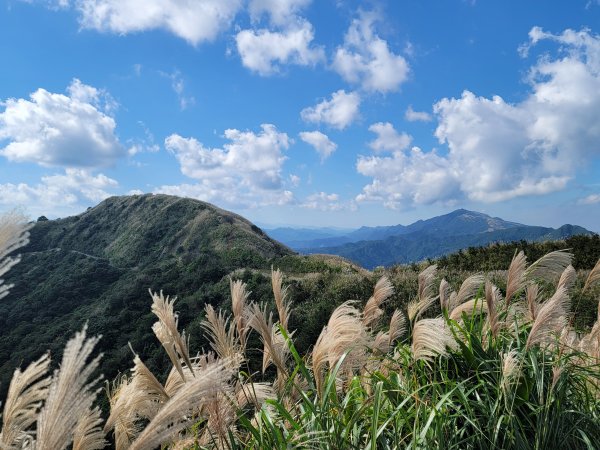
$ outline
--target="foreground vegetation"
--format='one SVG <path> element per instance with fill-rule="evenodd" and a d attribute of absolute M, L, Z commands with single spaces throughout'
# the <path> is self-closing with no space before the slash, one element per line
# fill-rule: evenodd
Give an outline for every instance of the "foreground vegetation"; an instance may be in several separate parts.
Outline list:
<path fill-rule="evenodd" d="M 153 322 L 152 329 L 173 367 L 165 378 L 154 374 L 134 350 L 132 369 L 107 385 L 111 413 L 105 421 L 96 403 L 102 396 L 95 373 L 101 365 L 101 355 L 93 356 L 99 338 L 87 336 L 86 326 L 67 343 L 59 369 L 50 376 L 48 354 L 13 375 L 3 410 L 0 446 L 8 448 L 63 449 L 101 449 L 111 440 L 117 449 L 186 448 L 357 448 L 532 448 L 596 448 L 600 438 L 600 321 L 587 331 L 573 328 L 570 293 L 578 278 L 567 251 L 553 251 L 529 265 L 523 252 L 515 253 L 507 272 L 469 275 L 454 291 L 451 283 L 441 278 L 435 265 L 424 268 L 418 276 L 412 300 L 385 320 L 384 310 L 395 288 L 385 274 L 377 281 L 367 302 L 348 301 L 336 307 L 308 353 L 302 355 L 296 348 L 292 301 L 279 270 L 271 271 L 274 311 L 252 301 L 245 282 L 230 280 L 231 314 L 206 306 L 202 325 L 212 350 L 197 355 L 189 349 L 189 336 L 180 329 L 173 298 L 151 291 Z M 27 225 L 14 215 L 0 226 L 0 277 L 19 260 L 6 255 L 27 241 Z M 597 298 L 600 275 L 600 260 L 587 275 L 582 291 Z M 261 368 L 254 370 L 257 336 L 262 344 Z M 0 285 L 0 296 L 8 291 Z"/>

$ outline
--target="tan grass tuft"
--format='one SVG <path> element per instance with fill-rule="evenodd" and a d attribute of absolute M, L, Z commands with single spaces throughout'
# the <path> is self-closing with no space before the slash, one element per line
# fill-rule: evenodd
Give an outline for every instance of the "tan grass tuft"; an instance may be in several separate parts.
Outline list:
<path fill-rule="evenodd" d="M 249 295 L 246 284 L 239 280 L 234 281 L 230 278 L 230 289 L 232 301 L 232 311 L 237 331 L 239 341 L 242 349 L 245 349 L 248 329 L 247 324 L 247 303 Z"/>
<path fill-rule="evenodd" d="M 599 259 L 592 270 L 590 272 L 587 278 L 584 286 L 583 291 L 585 291 L 590 288 L 597 283 L 600 282 L 600 259 Z"/>
<path fill-rule="evenodd" d="M 573 256 L 571 253 L 565 250 L 558 250 L 549 253 L 543 256 L 529 266 L 526 271 L 525 277 L 530 280 L 535 280 L 540 279 L 549 282 L 554 282 L 564 271 L 571 263 Z"/>
<path fill-rule="evenodd" d="M 211 342 L 211 346 L 216 353 L 221 358 L 225 358 L 232 357 L 241 351 L 236 344 L 236 335 L 235 337 L 236 328 L 229 324 L 229 317 L 226 317 L 221 310 L 217 314 L 211 304 L 207 304 L 205 307 L 206 319 L 201 324 L 202 328 L 206 331 Z"/>
<path fill-rule="evenodd" d="M 552 298 L 543 303 L 540 307 L 527 339 L 526 348 L 530 348 L 534 345 L 538 345 L 551 344 L 555 335 L 559 335 L 563 329 L 567 324 L 567 315 L 569 311 L 570 299 L 565 288 L 561 286 L 555 293 Z"/>
<path fill-rule="evenodd" d="M 527 320 L 531 321 L 535 321 L 541 302 L 539 296 L 540 295 L 539 288 L 539 284 L 533 283 L 528 285 L 526 289 L 527 311 Z"/>
<path fill-rule="evenodd" d="M 383 311 L 380 307 L 382 303 L 388 299 L 394 293 L 394 288 L 392 284 L 386 276 L 382 276 L 376 283 L 373 294 L 369 299 L 366 304 L 363 311 L 363 324 L 368 327 L 375 325 L 379 318 L 383 315 Z"/>
<path fill-rule="evenodd" d="M 450 294 L 451 289 L 449 283 L 444 279 L 442 279 L 440 283 L 439 292 L 440 306 L 442 311 L 446 311 L 448 310 Z"/>
<path fill-rule="evenodd" d="M 411 301 L 408 305 L 408 317 L 411 322 L 418 320 L 421 315 L 434 303 L 437 297 L 435 294 L 435 288 L 434 284 L 437 271 L 437 265 L 431 265 L 421 272 L 418 276 L 418 295 L 416 300 Z"/>
<path fill-rule="evenodd" d="M 291 309 L 290 301 L 287 298 L 287 287 L 283 288 L 282 286 L 283 276 L 282 272 L 278 269 L 274 271 L 271 268 L 272 288 L 275 302 L 279 318 L 279 322 L 287 332 L 289 332 L 288 325 Z"/>
<path fill-rule="evenodd" d="M 569 265 L 563 272 L 560 277 L 557 288 L 564 286 L 568 291 L 572 288 L 576 280 L 577 274 L 575 270 L 572 265 Z"/>
<path fill-rule="evenodd" d="M 454 320 L 458 320 L 462 318 L 462 314 L 465 313 L 469 316 L 471 315 L 484 313 L 487 312 L 487 304 L 483 299 L 477 298 L 465 302 L 460 304 L 452 310 L 450 315 L 450 319 Z"/>
<path fill-rule="evenodd" d="M 414 360 L 431 360 L 440 355 L 446 355 L 448 352 L 448 348 L 453 349 L 457 348 L 457 343 L 443 317 L 429 319 L 421 319 L 414 325 L 412 336 L 412 352 Z"/>
<path fill-rule="evenodd" d="M 101 410 L 96 406 L 80 419 L 75 430 L 74 434 L 72 450 L 100 450 L 106 447 L 108 443 L 105 439 L 105 436 L 102 427 L 103 420 L 101 416 Z"/>
<path fill-rule="evenodd" d="M 473 298 L 483 284 L 485 280 L 483 274 L 474 274 L 465 279 L 461 285 L 459 291 L 456 295 L 452 297 L 452 301 L 449 302 L 448 309 L 449 313 L 452 313 L 454 309 L 467 300 Z"/>
<path fill-rule="evenodd" d="M 505 301 L 507 306 L 509 305 L 514 295 L 525 288 L 527 281 L 525 275 L 527 260 L 523 251 L 516 253 L 512 260 L 508 270 L 507 276 Z"/>
<path fill-rule="evenodd" d="M 485 298 L 487 309 L 487 325 L 493 337 L 497 338 L 503 325 L 500 319 L 498 310 L 501 302 L 501 294 L 499 289 L 487 280 L 485 287 Z"/>
<path fill-rule="evenodd" d="M 514 348 L 508 352 L 502 354 L 502 376 L 501 387 L 505 394 L 513 392 L 513 386 L 519 378 L 520 370 L 520 361 L 518 352 Z"/>

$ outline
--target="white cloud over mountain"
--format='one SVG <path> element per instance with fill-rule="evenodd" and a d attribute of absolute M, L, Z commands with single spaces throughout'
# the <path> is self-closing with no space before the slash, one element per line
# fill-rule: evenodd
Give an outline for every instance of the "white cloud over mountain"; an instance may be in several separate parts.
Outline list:
<path fill-rule="evenodd" d="M 116 107 L 110 96 L 105 102 L 103 92 L 82 83 L 75 78 L 68 89 L 69 95 L 52 93 L 40 88 L 30 95 L 30 99 L 7 99 L 4 104 L 4 111 L 0 113 L 0 146 L 0 154 L 13 162 L 30 162 L 45 166 L 56 166 L 89 168 L 110 166 L 118 159 L 125 155 L 126 151 L 115 134 L 116 122 L 108 113 Z"/>
<path fill-rule="evenodd" d="M 360 157 L 357 163 L 357 171 L 373 179 L 358 196 L 358 200 L 380 200 L 390 207 L 465 198 L 487 202 L 500 201 L 522 196 L 540 195 L 563 189 L 587 160 L 600 154 L 600 37 L 587 30 L 577 31 L 567 30 L 560 34 L 550 34 L 536 27 L 531 30 L 529 43 L 521 49 L 521 53 L 543 40 L 560 43 L 562 55 L 556 59 L 544 54 L 530 69 L 528 79 L 530 93 L 520 103 L 510 104 L 498 95 L 491 98 L 480 97 L 467 90 L 458 98 L 444 98 L 433 106 L 438 121 L 435 134 L 439 142 L 448 146 L 447 154 L 428 152 L 414 149 L 408 153 L 397 151 L 390 157 Z"/>
<path fill-rule="evenodd" d="M 360 96 L 355 92 L 346 93 L 343 89 L 332 93 L 331 100 L 324 100 L 313 107 L 307 107 L 301 111 L 301 117 L 304 121 L 314 123 L 322 123 L 341 130 L 349 126 L 359 116 L 359 108 L 361 101 Z"/>

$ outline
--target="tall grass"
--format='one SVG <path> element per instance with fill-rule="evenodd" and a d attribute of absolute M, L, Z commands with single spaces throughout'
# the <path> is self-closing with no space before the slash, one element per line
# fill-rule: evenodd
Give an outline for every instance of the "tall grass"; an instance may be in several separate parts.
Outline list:
<path fill-rule="evenodd" d="M 154 375 L 136 354 L 132 369 L 109 386 L 110 414 L 104 424 L 94 403 L 97 393 L 97 380 L 89 380 L 101 357 L 90 358 L 98 338 L 86 338 L 85 328 L 67 344 L 60 368 L 52 375 L 48 375 L 49 356 L 44 356 L 24 370 L 16 370 L 4 408 L 0 438 L 1 448 L 96 449 L 105 447 L 104 433 L 110 434 L 117 449 L 187 448 L 252 449 L 314 448 L 319 449 L 390 449 L 394 448 L 495 449 L 597 448 L 600 441 L 600 321 L 585 333 L 571 328 L 570 295 L 575 275 L 567 252 L 554 252 L 529 265 L 524 254 L 516 254 L 506 274 L 504 293 L 484 274 L 469 276 L 455 293 L 448 282 L 438 279 L 436 266 L 427 267 L 418 277 L 418 287 L 406 310 L 395 310 L 389 320 L 384 320 L 384 306 L 395 288 L 385 276 L 374 285 L 373 295 L 364 303 L 349 301 L 335 309 L 310 352 L 301 356 L 296 349 L 289 319 L 294 314 L 280 270 L 271 271 L 275 310 L 251 301 L 251 296 L 243 282 L 231 280 L 232 317 L 207 305 L 203 327 L 213 350 L 197 355 L 190 350 L 187 334 L 179 327 L 174 298 L 151 292 L 151 309 L 158 319 L 152 328 L 173 365 L 166 379 Z M 250 334 L 257 334 L 263 346 L 262 373 L 250 373 L 247 348 Z M 584 289 L 592 291 L 600 284 L 600 263 L 589 275 Z M 22 226 L 18 233 L 24 243 Z"/>

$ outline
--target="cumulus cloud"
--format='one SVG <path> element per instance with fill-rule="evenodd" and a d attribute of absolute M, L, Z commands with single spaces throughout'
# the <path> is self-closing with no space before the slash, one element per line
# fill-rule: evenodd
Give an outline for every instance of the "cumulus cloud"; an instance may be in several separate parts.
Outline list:
<path fill-rule="evenodd" d="M 99 31 L 126 34 L 158 29 L 164 29 L 194 45 L 207 41 L 213 40 L 221 31 L 228 28 L 242 5 L 242 0 L 205 0 L 199 1 L 187 0 L 58 0 L 58 6 L 72 8 L 78 11 L 80 23 L 83 28 L 94 29 Z"/>
<path fill-rule="evenodd" d="M 311 209 L 317 209 L 323 211 L 337 211 L 343 209 L 344 207 L 340 201 L 339 195 L 334 193 L 329 194 L 324 192 L 319 192 L 308 196 L 300 206 L 304 208 Z"/>
<path fill-rule="evenodd" d="M 185 138 L 174 133 L 165 140 L 165 146 L 178 160 L 183 174 L 198 181 L 196 184 L 185 184 L 177 186 L 161 186 L 156 192 L 192 197 L 230 207 L 247 208 L 270 204 L 286 204 L 293 200 L 292 193 L 283 189 L 282 167 L 286 158 L 283 153 L 289 146 L 291 141 L 286 133 L 278 132 L 275 126 L 270 124 L 263 124 L 259 133 L 229 129 L 224 132 L 224 137 L 230 141 L 221 148 L 208 148 L 194 138 Z"/>
<path fill-rule="evenodd" d="M 600 194 L 591 194 L 577 201 L 578 204 L 587 205 L 597 204 L 600 203 Z"/>
<path fill-rule="evenodd" d="M 331 155 L 337 148 L 337 144 L 331 141 L 328 136 L 323 133 L 319 131 L 308 131 L 299 133 L 301 140 L 307 143 L 313 147 L 321 157 L 321 161 L 323 161 Z"/>
<path fill-rule="evenodd" d="M 426 112 L 416 111 L 413 110 L 412 105 L 409 105 L 406 111 L 405 112 L 405 119 L 409 121 L 410 122 L 418 122 L 416 121 L 428 122 L 432 120 L 432 115 Z"/>
<path fill-rule="evenodd" d="M 269 16 L 271 24 L 278 26 L 284 26 L 295 20 L 300 12 L 311 3 L 311 0 L 251 0 L 249 4 L 249 10 L 252 20 L 256 22 L 265 14 Z"/>
<path fill-rule="evenodd" d="M 41 182 L 33 186 L 25 183 L 14 184 L 10 183 L 0 184 L 0 205 L 28 205 L 32 212 L 40 214 L 61 213 L 74 213 L 91 203 L 97 203 L 111 195 L 108 191 L 118 187 L 117 181 L 102 174 L 94 175 L 89 170 L 67 168 L 64 174 L 58 174 L 42 177 Z"/>
<path fill-rule="evenodd" d="M 411 136 L 405 133 L 398 133 L 390 122 L 378 122 L 370 126 L 369 130 L 377 135 L 376 139 L 369 143 L 369 147 L 376 152 L 387 151 L 392 151 L 403 150 L 409 147 L 412 140 Z"/>
<path fill-rule="evenodd" d="M 358 172 L 373 178 L 373 182 L 364 188 L 359 200 L 382 200 L 389 206 L 398 206 L 403 203 L 428 203 L 462 197 L 485 202 L 502 201 L 521 196 L 540 195 L 563 189 L 581 166 L 600 154 L 600 39 L 587 30 L 577 31 L 567 30 L 557 36 L 535 27 L 530 33 L 529 49 L 543 39 L 561 43 L 561 56 L 556 59 L 544 54 L 530 69 L 528 80 L 531 91 L 525 99 L 514 105 L 497 96 L 490 98 L 479 97 L 467 90 L 459 98 L 445 98 L 433 105 L 438 122 L 435 134 L 440 143 L 447 145 L 448 155 L 418 151 L 407 154 L 396 152 L 389 158 L 360 158 L 357 165 Z M 402 179 L 415 173 L 428 183 L 410 182 Z"/>
<path fill-rule="evenodd" d="M 236 45 L 244 66 L 253 71 L 263 76 L 267 76 L 281 71 L 283 65 L 290 64 L 305 66 L 312 66 L 325 59 L 323 47 L 312 45 L 314 34 L 312 25 L 307 20 L 300 20 L 280 31 L 274 31 L 267 29 L 260 29 L 256 30 L 250 29 L 240 31 L 236 36 Z"/>
<path fill-rule="evenodd" d="M 343 45 L 337 48 L 332 66 L 334 70 L 342 76 L 347 82 L 357 84 L 367 91 L 384 93 L 397 91 L 402 83 L 407 80 L 409 72 L 409 64 L 403 57 L 390 51 L 387 41 L 379 37 L 375 31 L 376 14 L 362 12 L 359 17 L 353 20 L 345 36 Z"/>
<path fill-rule="evenodd" d="M 74 79 L 68 89 L 68 95 L 51 93 L 41 88 L 30 95 L 30 99 L 9 99 L 4 103 L 5 109 L 0 115 L 0 145 L 4 142 L 9 142 L 0 149 L 0 154 L 10 160 L 17 162 L 31 162 L 44 166 L 57 166 L 91 168 L 109 166 L 126 153 L 115 133 L 116 122 L 107 112 L 115 108 L 110 98 L 106 103 L 101 92 Z"/>
<path fill-rule="evenodd" d="M 343 129 L 350 125 L 358 116 L 361 99 L 359 95 L 355 92 L 346 93 L 344 90 L 339 90 L 331 95 L 331 100 L 324 100 L 313 107 L 307 107 L 301 111 L 301 117 L 304 121 L 314 123 L 324 123 L 334 128 Z"/>

